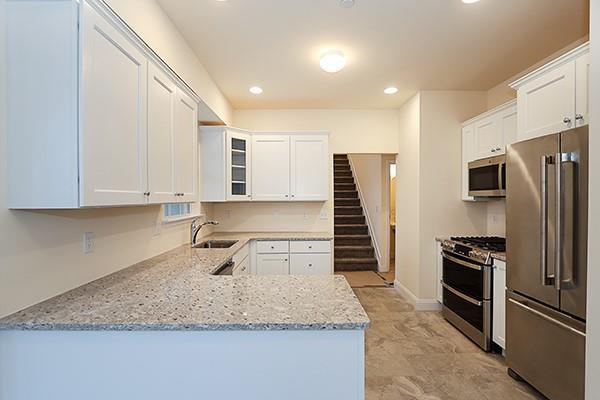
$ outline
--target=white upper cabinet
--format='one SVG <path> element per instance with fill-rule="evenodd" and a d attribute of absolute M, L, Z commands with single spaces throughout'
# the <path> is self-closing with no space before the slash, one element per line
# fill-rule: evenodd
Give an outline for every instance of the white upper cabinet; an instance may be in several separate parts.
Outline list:
<path fill-rule="evenodd" d="M 247 201 L 251 200 L 252 192 L 252 170 L 251 158 L 252 152 L 252 138 L 250 134 L 232 130 L 227 130 L 227 199 L 234 201 Z"/>
<path fill-rule="evenodd" d="M 189 96 L 184 93 L 181 89 L 177 89 L 175 100 L 174 113 L 175 118 L 174 125 L 173 145 L 174 153 L 173 172 L 174 170 L 174 186 L 176 198 L 176 202 L 197 202 L 198 184 L 198 124 L 197 120 L 198 104 Z"/>
<path fill-rule="evenodd" d="M 70 208 L 133 205 L 179 201 L 195 201 L 197 193 L 197 97 L 141 39 L 100 0 L 58 1 L 31 0 L 27 2 L 11 1 L 7 3 L 7 27 L 9 94 L 8 98 L 9 204 L 10 208 Z M 44 104 L 41 114 L 32 104 Z"/>
<path fill-rule="evenodd" d="M 300 201 L 326 201 L 329 197 L 329 184 L 330 180 L 329 171 L 330 159 L 329 161 L 328 135 L 295 135 L 291 137 L 291 145 L 290 149 L 291 155 L 291 200 Z"/>
<path fill-rule="evenodd" d="M 497 155 L 503 152 L 504 142 L 501 127 L 497 116 L 493 116 L 490 118 L 486 118 L 480 121 L 475 122 L 473 126 L 474 130 L 474 135 L 476 142 L 476 158 L 479 159 L 490 157 Z"/>
<path fill-rule="evenodd" d="M 257 201 L 287 201 L 290 197 L 290 135 L 253 135 L 252 142 L 253 153 L 252 164 L 252 181 L 253 187 L 252 196 L 252 200 Z"/>
<path fill-rule="evenodd" d="M 147 133 L 146 129 L 147 123 L 147 60 L 145 55 L 125 38 L 124 35 L 98 14 L 89 4 L 85 3 L 83 31 L 82 121 L 81 144 L 81 206 L 131 205 L 144 203 L 147 189 L 147 150 L 146 145 Z"/>
<path fill-rule="evenodd" d="M 325 201 L 329 198 L 329 187 L 330 177 L 328 139 L 328 133 L 255 133 L 227 127 L 202 127 L 200 136 L 201 164 L 201 200 L 205 202 L 248 201 Z"/>
<path fill-rule="evenodd" d="M 173 138 L 174 134 L 175 106 L 177 91 L 175 83 L 164 74 L 162 70 L 150 63 L 148 81 L 148 182 L 151 203 L 157 203 L 176 202 L 174 182 L 174 168 L 173 163 L 174 155 Z"/>
<path fill-rule="evenodd" d="M 521 141 L 559 132 L 587 124 L 588 120 L 587 102 L 588 94 L 589 45 L 588 42 L 511 84 L 511 87 L 517 90 L 518 108 L 518 132 L 517 139 Z"/>

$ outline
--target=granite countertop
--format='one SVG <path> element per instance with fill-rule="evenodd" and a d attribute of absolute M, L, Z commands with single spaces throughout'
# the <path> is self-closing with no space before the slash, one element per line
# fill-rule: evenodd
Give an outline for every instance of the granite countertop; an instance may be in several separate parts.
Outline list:
<path fill-rule="evenodd" d="M 201 239 L 232 239 L 240 241 L 230 249 L 193 249 L 185 245 L 107 276 L 38 304 L 0 320 L 0 330 L 49 330 L 90 331 L 105 330 L 128 331 L 138 330 L 147 331 L 282 330 L 362 330 L 368 328 L 370 320 L 343 276 L 210 276 L 250 240 L 332 240 L 330 233 L 217 233 Z"/>
<path fill-rule="evenodd" d="M 506 262 L 506 253 L 504 252 L 495 252 L 491 254 L 491 256 L 494 260 L 495 259 Z"/>

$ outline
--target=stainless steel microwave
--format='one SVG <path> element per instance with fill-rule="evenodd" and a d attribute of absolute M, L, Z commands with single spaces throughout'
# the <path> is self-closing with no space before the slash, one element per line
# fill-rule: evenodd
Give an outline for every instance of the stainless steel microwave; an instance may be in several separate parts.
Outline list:
<path fill-rule="evenodd" d="M 502 155 L 474 161 L 468 164 L 468 178 L 469 196 L 476 197 L 505 197 L 506 193 L 506 157 Z"/>

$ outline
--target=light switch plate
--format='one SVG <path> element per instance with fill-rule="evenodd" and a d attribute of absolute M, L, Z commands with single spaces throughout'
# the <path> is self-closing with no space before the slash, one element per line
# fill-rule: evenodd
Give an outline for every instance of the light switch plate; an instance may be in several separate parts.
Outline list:
<path fill-rule="evenodd" d="M 94 233 L 92 232 L 85 232 L 84 234 L 83 243 L 84 249 L 84 254 L 88 254 L 93 253 L 94 249 Z"/>
<path fill-rule="evenodd" d="M 328 220 L 328 213 L 327 211 L 323 211 L 322 213 L 321 211 L 320 218 L 322 220 Z"/>

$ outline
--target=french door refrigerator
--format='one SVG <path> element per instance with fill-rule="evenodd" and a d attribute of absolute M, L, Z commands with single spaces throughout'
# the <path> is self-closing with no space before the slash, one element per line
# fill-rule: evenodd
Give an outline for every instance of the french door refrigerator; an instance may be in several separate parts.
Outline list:
<path fill-rule="evenodd" d="M 507 305 L 506 316 L 507 342 L 506 349 L 509 372 L 525 380 L 551 400 L 584 400 L 586 319 L 588 189 L 588 127 L 584 127 L 511 145 L 507 151 L 507 185 L 506 202 L 507 224 Z"/>

